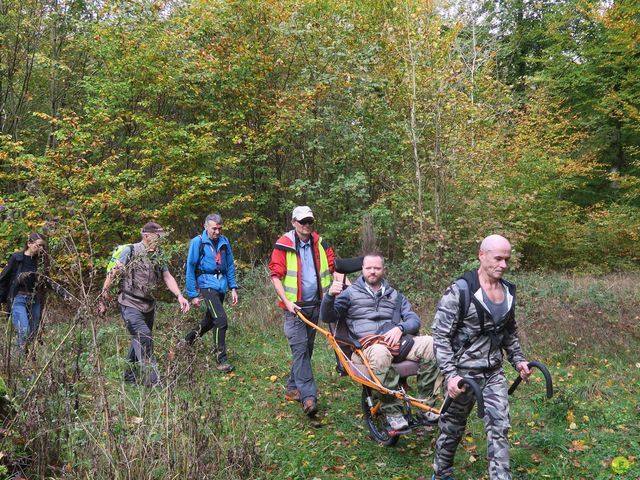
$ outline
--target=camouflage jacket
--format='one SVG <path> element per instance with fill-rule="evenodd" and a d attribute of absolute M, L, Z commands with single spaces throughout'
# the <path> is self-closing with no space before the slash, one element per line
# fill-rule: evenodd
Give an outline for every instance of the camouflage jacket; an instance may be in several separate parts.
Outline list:
<path fill-rule="evenodd" d="M 504 318 L 496 323 L 484 303 L 481 288 L 472 293 L 477 301 L 470 302 L 464 319 L 459 319 L 464 307 L 461 303 L 460 287 L 458 282 L 451 285 L 445 292 L 438 304 L 433 326 L 434 349 L 438 363 L 447 381 L 455 376 L 471 371 L 491 370 L 500 367 L 503 361 L 503 350 L 507 355 L 508 359 L 514 367 L 525 358 L 521 350 L 515 319 L 515 289 L 511 284 L 503 280 L 508 304 L 508 311 Z M 482 332 L 476 304 L 482 305 L 484 312 L 484 336 Z"/>

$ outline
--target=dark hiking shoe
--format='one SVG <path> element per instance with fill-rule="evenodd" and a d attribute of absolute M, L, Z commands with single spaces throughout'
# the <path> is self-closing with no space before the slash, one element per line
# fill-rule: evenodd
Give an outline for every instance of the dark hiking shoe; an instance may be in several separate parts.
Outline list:
<path fill-rule="evenodd" d="M 295 389 L 287 389 L 285 395 L 284 394 L 285 400 L 295 402 L 300 402 L 301 398 L 300 393 L 298 389 L 294 388 Z"/>
<path fill-rule="evenodd" d="M 315 417 L 318 411 L 317 406 L 316 400 L 312 398 L 309 398 L 303 402 L 303 410 L 306 415 L 311 418 Z"/>
<path fill-rule="evenodd" d="M 426 411 L 420 412 L 416 414 L 416 419 L 420 425 L 430 427 L 434 427 L 438 425 L 439 419 L 439 414 L 433 413 L 435 412 Z"/>
<path fill-rule="evenodd" d="M 443 477 L 443 480 L 454 480 L 453 477 Z M 432 476 L 432 480 L 436 480 L 436 477 L 434 473 Z"/>
<path fill-rule="evenodd" d="M 216 366 L 216 369 L 220 372 L 224 373 L 228 373 L 234 370 L 234 368 L 231 364 L 227 363 L 221 363 Z"/>
<path fill-rule="evenodd" d="M 123 375 L 123 379 L 125 383 L 130 384 L 137 384 L 138 382 L 137 375 L 136 377 L 136 372 L 132 369 L 126 369 Z"/>
<path fill-rule="evenodd" d="M 147 388 L 161 388 L 162 386 L 160 380 L 156 378 L 157 379 L 148 379 L 144 381 L 143 385 Z"/>
<path fill-rule="evenodd" d="M 340 377 L 343 377 L 348 375 L 348 373 L 342 364 L 338 362 L 336 365 L 335 369 L 337 373 L 338 373 Z"/>

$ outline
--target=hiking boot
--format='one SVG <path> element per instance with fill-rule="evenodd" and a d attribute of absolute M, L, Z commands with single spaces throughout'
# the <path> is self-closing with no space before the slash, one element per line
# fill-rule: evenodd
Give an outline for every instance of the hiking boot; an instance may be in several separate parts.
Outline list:
<path fill-rule="evenodd" d="M 337 362 L 336 365 L 335 369 L 337 373 L 338 373 L 340 377 L 343 377 L 348 375 L 348 373 L 343 365 L 339 362 Z"/>
<path fill-rule="evenodd" d="M 131 368 L 129 368 L 124 371 L 123 378 L 124 382 L 128 384 L 137 384 L 138 382 L 137 376 L 135 370 Z"/>
<path fill-rule="evenodd" d="M 146 379 L 143 383 L 144 387 L 149 388 L 160 388 L 163 386 L 158 378 L 148 378 L 150 379 Z"/>
<path fill-rule="evenodd" d="M 216 366 L 216 367 L 218 371 L 224 373 L 228 373 L 234 370 L 234 368 L 231 364 L 227 363 L 221 363 Z"/>
<path fill-rule="evenodd" d="M 434 413 L 429 411 L 421 411 L 416 414 L 416 420 L 420 425 L 433 427 L 438 425 L 439 419 L 439 414 Z"/>
<path fill-rule="evenodd" d="M 408 428 L 408 423 L 404 416 L 392 416 L 388 415 L 386 418 L 387 423 L 389 427 L 389 430 L 395 431 L 399 431 L 404 430 Z"/>
<path fill-rule="evenodd" d="M 285 400 L 289 401 L 300 402 L 301 398 L 299 390 L 296 388 L 292 389 L 287 389 L 284 396 Z"/>
<path fill-rule="evenodd" d="M 305 414 L 309 417 L 315 417 L 318 411 L 317 406 L 316 400 L 312 398 L 309 398 L 303 402 L 303 410 Z"/>

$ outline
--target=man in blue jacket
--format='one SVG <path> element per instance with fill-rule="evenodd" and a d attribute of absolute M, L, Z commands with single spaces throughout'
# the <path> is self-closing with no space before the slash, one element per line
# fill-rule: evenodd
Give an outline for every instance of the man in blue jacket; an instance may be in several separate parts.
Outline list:
<path fill-rule="evenodd" d="M 217 367 L 220 372 L 229 372 L 233 371 L 233 366 L 228 363 L 225 338 L 228 322 L 226 313 L 223 307 L 223 301 L 228 289 L 231 289 L 232 304 L 236 305 L 238 301 L 237 286 L 235 275 L 234 259 L 229 241 L 222 233 L 223 225 L 222 217 L 218 214 L 210 214 L 204 219 L 204 233 L 191 239 L 186 266 L 186 293 L 192 304 L 198 308 L 203 301 L 207 310 L 198 330 L 193 330 L 186 335 L 185 340 L 191 346 L 197 339 L 213 328 Z"/>

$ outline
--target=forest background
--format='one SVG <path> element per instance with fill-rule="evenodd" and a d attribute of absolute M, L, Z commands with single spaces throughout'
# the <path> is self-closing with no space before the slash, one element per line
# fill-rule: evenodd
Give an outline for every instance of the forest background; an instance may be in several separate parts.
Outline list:
<path fill-rule="evenodd" d="M 32 229 L 48 233 L 52 276 L 74 293 L 72 304 L 50 303 L 38 343 L 26 360 L 10 356 L 11 323 L 2 341 L 3 379 L 0 383 L 0 478 L 285 478 L 429 478 L 433 439 L 403 440 L 398 450 L 381 450 L 370 443 L 356 414 L 359 391 L 333 372 L 333 354 L 318 340 L 314 367 L 321 387 L 321 420 L 312 426 L 303 420 L 300 409 L 281 401 L 288 356 L 275 299 L 264 266 L 275 239 L 289 227 L 292 207 L 308 203 L 316 214 L 318 230 L 343 258 L 361 254 L 362 231 L 374 231 L 394 283 L 407 293 L 428 326 L 436 299 L 451 279 L 471 265 L 480 239 L 490 232 L 506 235 L 514 244 L 513 274 L 519 286 L 519 312 L 526 350 L 549 366 L 561 388 L 547 404 L 538 385 L 512 407 L 515 478 L 639 478 L 637 404 L 640 216 L 640 4 L 624 0 L 395 1 L 377 0 L 150 1 L 146 0 L 0 0 L 0 253 L 17 251 Z M 93 312 L 111 250 L 117 245 L 137 241 L 142 224 L 153 219 L 172 231 L 163 246 L 181 286 L 188 239 L 201 232 L 203 218 L 210 212 L 222 213 L 239 269 L 242 301 L 231 311 L 230 350 L 238 375 L 217 376 L 205 339 L 192 355 L 170 361 L 166 355 L 200 316 L 178 317 L 170 304 L 161 303 L 154 336 L 165 388 L 149 392 L 120 381 L 128 338 L 117 314 L 100 320 Z M 475 420 L 457 460 L 461 479 L 486 478 L 482 428 Z"/>
<path fill-rule="evenodd" d="M 639 24 L 636 2 L 587 0 L 434 2 L 428 1 L 182 1 L 2 0 L 0 8 L 0 251 L 12 252 L 31 229 L 44 229 L 55 242 L 70 236 L 79 254 L 75 259 L 58 256 L 58 265 L 103 263 L 114 245 L 135 241 L 141 225 L 152 219 L 173 230 L 171 242 L 183 250 L 189 238 L 201 231 L 202 218 L 213 210 L 221 213 L 241 266 L 265 260 L 275 238 L 288 226 L 292 206 L 309 203 L 316 213 L 320 231 L 342 256 L 358 255 L 363 218 L 374 226 L 381 250 L 400 271 L 412 271 L 411 286 L 428 288 L 430 279 L 448 276 L 474 257 L 478 241 L 488 232 L 499 232 L 513 240 L 518 267 L 603 272 L 637 267 L 640 221 Z"/>

